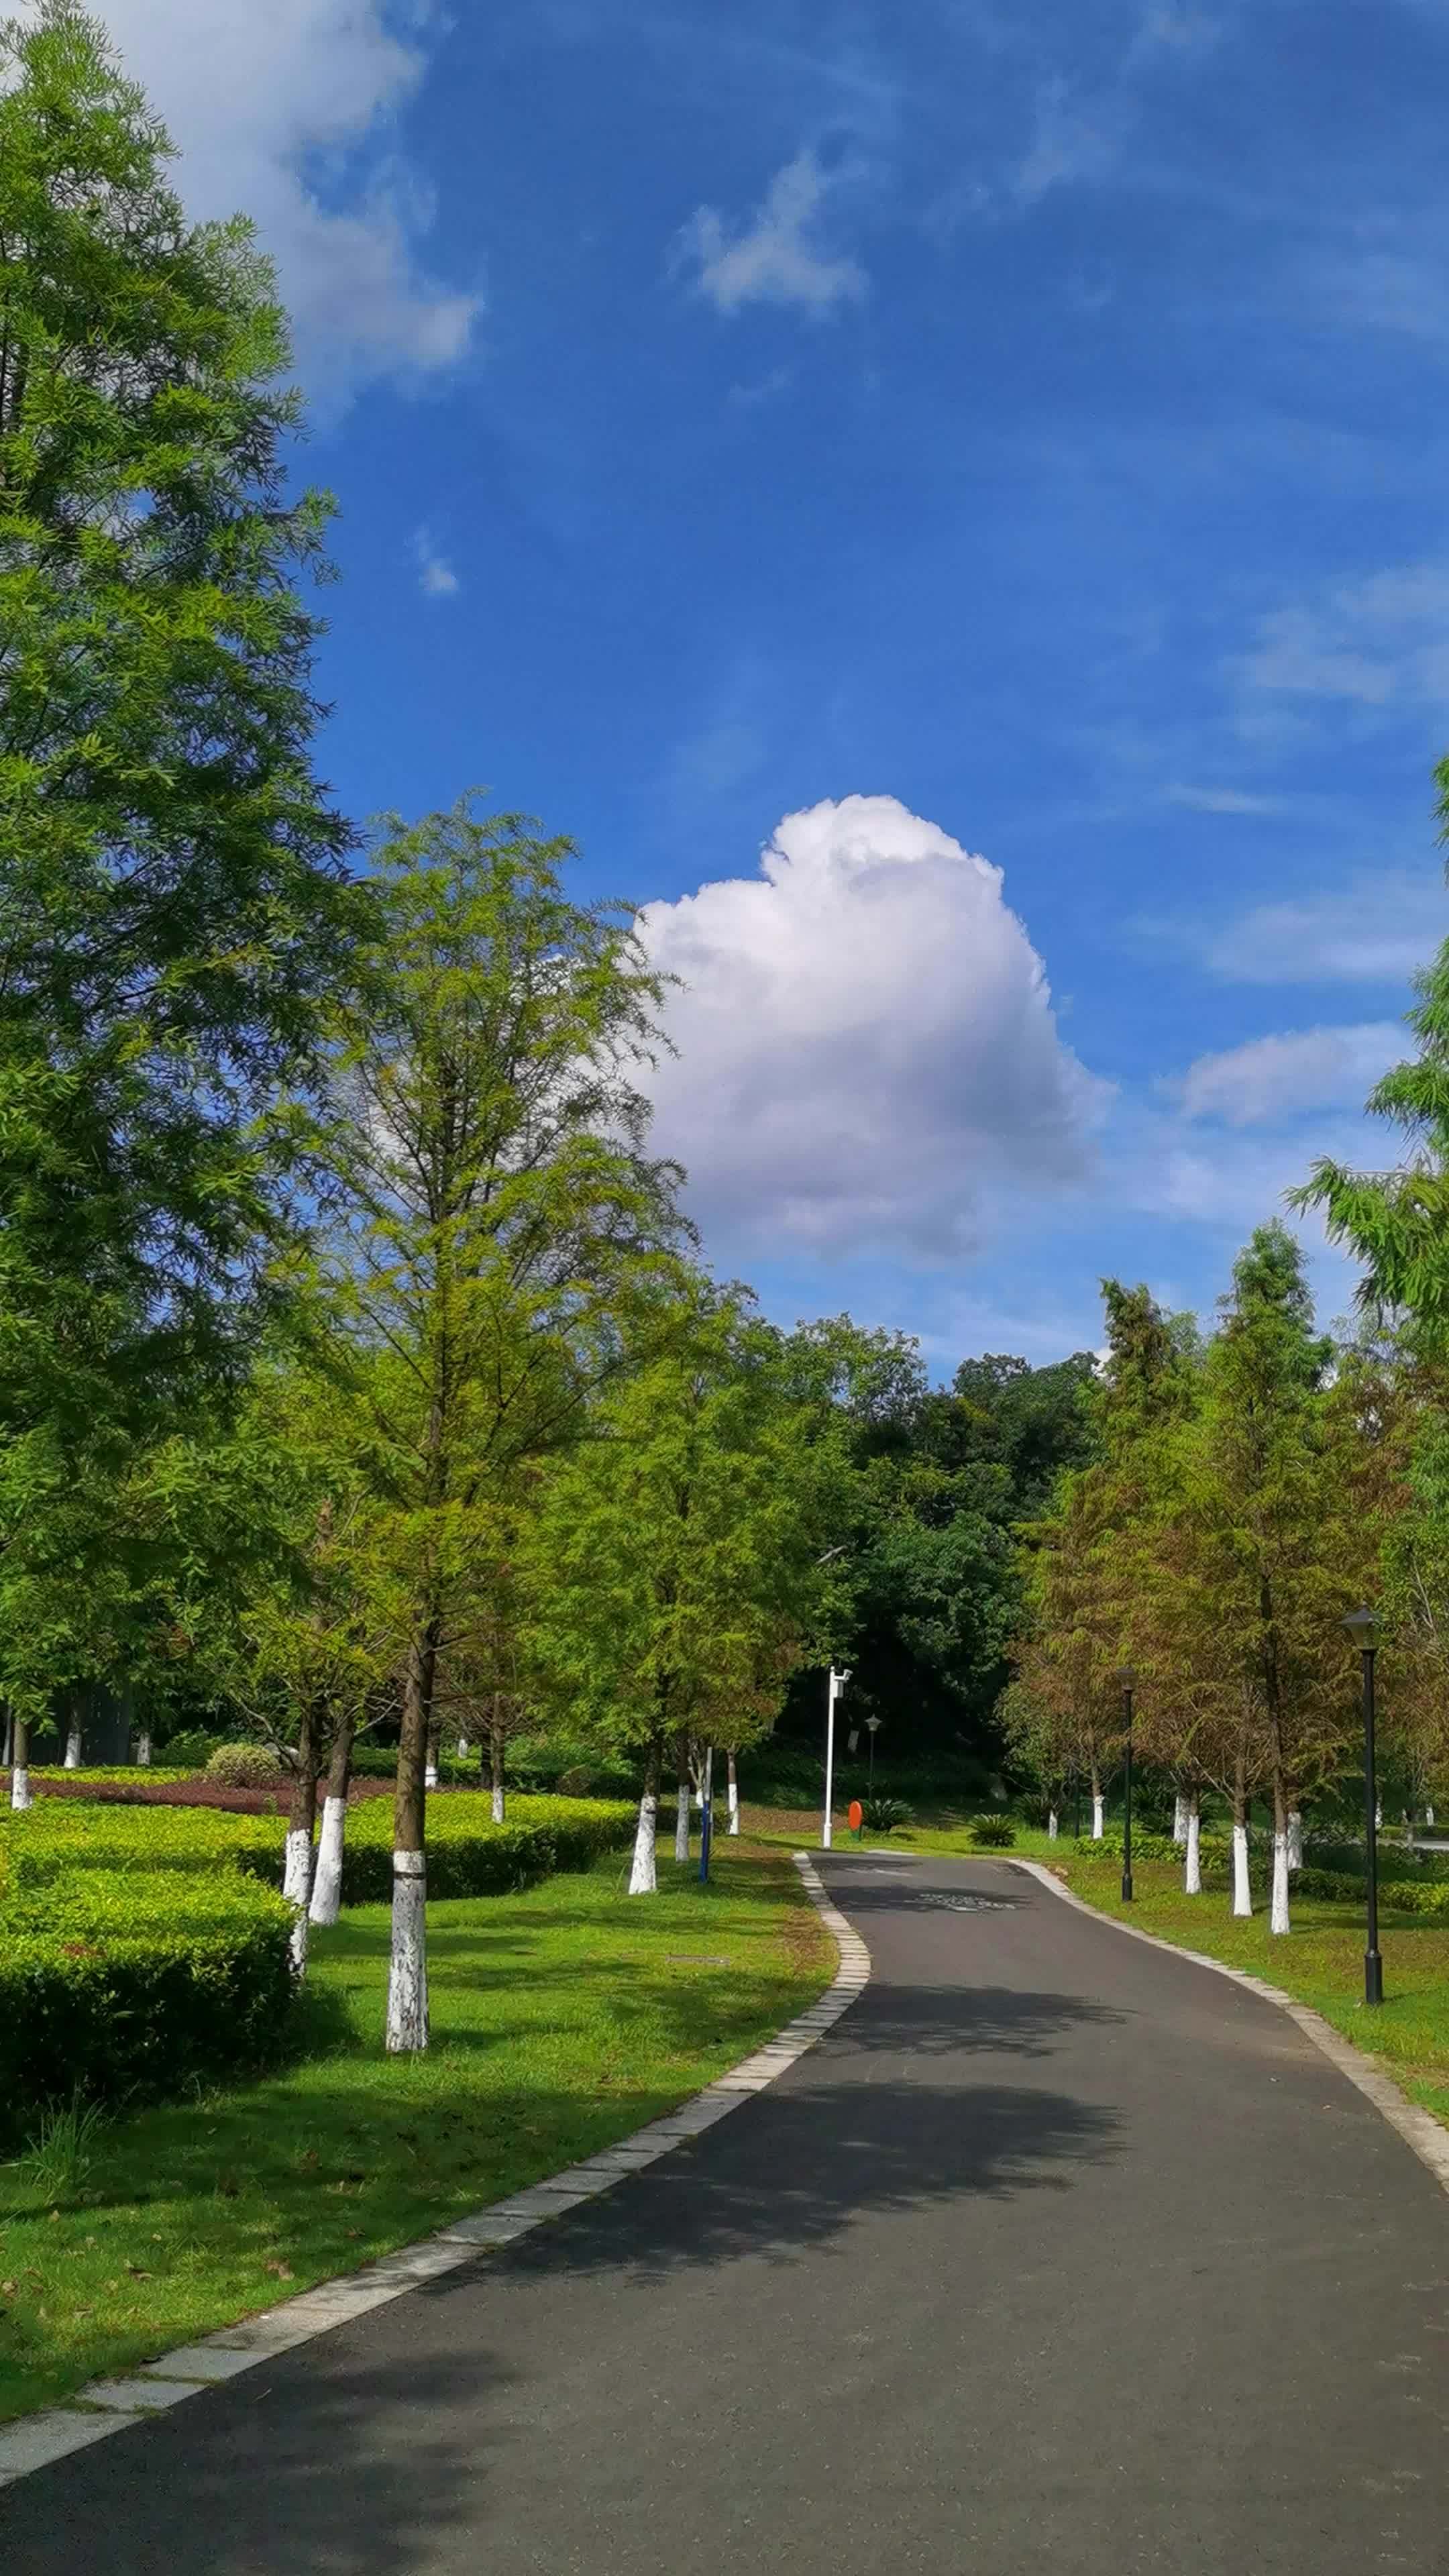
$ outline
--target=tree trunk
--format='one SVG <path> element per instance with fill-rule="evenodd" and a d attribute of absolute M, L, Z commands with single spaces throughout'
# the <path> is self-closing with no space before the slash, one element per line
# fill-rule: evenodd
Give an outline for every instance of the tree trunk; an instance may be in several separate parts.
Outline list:
<path fill-rule="evenodd" d="M 1102 1840 L 1104 1831 L 1104 1805 L 1099 1768 L 1094 1760 L 1091 1768 L 1092 1840 Z"/>
<path fill-rule="evenodd" d="M 460 1732 L 457 1742 L 457 1758 L 461 1763 L 468 1759 L 471 1748 L 469 1739 L 466 1734 Z"/>
<path fill-rule="evenodd" d="M 334 1724 L 322 1824 L 309 1911 L 311 1923 L 321 1926 L 336 1924 L 340 1910 L 348 1793 L 355 1723 L 351 1713 L 338 1711 Z"/>
<path fill-rule="evenodd" d="M 1180 1846 L 1186 1844 L 1188 1829 L 1188 1800 L 1182 1789 L 1175 1791 L 1172 1833 L 1173 1842 Z"/>
<path fill-rule="evenodd" d="M 137 1741 L 136 1762 L 142 1767 L 152 1766 L 153 1751 L 151 1731 L 143 1728 Z"/>
<path fill-rule="evenodd" d="M 10 1770 L 13 1761 L 14 1729 L 13 1712 L 7 1707 L 4 1718 L 3 1751 L 0 1755 L 0 1768 Z"/>
<path fill-rule="evenodd" d="M 293 1782 L 285 1847 L 283 1894 L 294 1910 L 294 1924 L 290 1948 L 293 1965 L 299 1975 L 305 1974 L 308 1914 L 312 1889 L 320 1743 L 316 1705 L 305 1700 L 299 1716 L 297 1769 Z"/>
<path fill-rule="evenodd" d="M 677 1798 L 674 1857 L 677 1863 L 687 1865 L 690 1855 L 690 1779 L 687 1744 L 681 1735 L 677 1750 Z"/>
<path fill-rule="evenodd" d="M 65 1770 L 78 1770 L 82 1764 L 82 1731 L 78 1712 L 73 1707 L 68 1719 L 63 1764 Z"/>
<path fill-rule="evenodd" d="M 1053 1805 L 1049 1807 L 1047 1825 L 1048 1838 L 1055 1841 L 1059 1835 L 1059 1819 L 1057 1807 Z"/>
<path fill-rule="evenodd" d="M 13 1719 L 11 1789 L 11 1810 L 24 1810 L 30 1808 L 33 1802 L 28 1766 L 29 1728 L 28 1720 L 16 1714 Z"/>
<path fill-rule="evenodd" d="M 504 1823 L 506 1814 L 505 1759 L 506 1735 L 501 1717 L 495 1714 L 490 1722 L 491 1819 L 496 1825 Z"/>
<path fill-rule="evenodd" d="M 740 1830 L 739 1811 L 739 1798 L 735 1752 L 729 1749 L 727 1758 L 728 1834 L 737 1836 Z"/>
<path fill-rule="evenodd" d="M 410 1642 L 405 1679 L 395 1799 L 391 1947 L 386 2043 L 389 2054 L 426 2050 L 429 2038 L 426 1945 L 426 1878 L 425 1833 L 427 1756 L 432 1726 L 438 1627 L 435 1617 Z"/>
<path fill-rule="evenodd" d="M 1287 1863 L 1290 1873 L 1302 1869 L 1304 1854 L 1304 1831 L 1302 1811 L 1296 1807 L 1290 1809 L 1287 1816 Z"/>
<path fill-rule="evenodd" d="M 649 1747 L 646 1763 L 633 1856 L 629 1889 L 631 1895 L 657 1892 L 656 1859 L 656 1831 L 661 1747 L 657 1738 Z"/>
<path fill-rule="evenodd" d="M 1273 1789 L 1274 1820 L 1272 1886 L 1270 1912 L 1270 1931 L 1276 1935 L 1287 1935 L 1290 1930 L 1289 1895 L 1288 1814 L 1287 1798 L 1281 1773 L 1275 1766 Z"/>
<path fill-rule="evenodd" d="M 1252 1906 L 1248 1864 L 1247 1806 L 1241 1764 L 1233 1795 L 1232 1851 L 1233 1855 L 1233 1915 L 1245 1917 L 1252 1915 Z"/>
<path fill-rule="evenodd" d="M 1185 1854 L 1184 1893 L 1191 1895 L 1202 1893 L 1200 1857 L 1200 1792 L 1194 1788 L 1187 1801 Z"/>
<path fill-rule="evenodd" d="M 1427 1804 L 1425 1811 L 1425 1820 L 1428 1827 L 1432 1829 L 1435 1823 L 1435 1810 L 1433 1804 Z"/>

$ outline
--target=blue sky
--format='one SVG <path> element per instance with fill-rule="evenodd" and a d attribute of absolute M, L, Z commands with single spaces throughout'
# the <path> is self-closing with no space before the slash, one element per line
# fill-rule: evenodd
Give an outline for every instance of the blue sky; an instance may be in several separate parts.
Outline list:
<path fill-rule="evenodd" d="M 322 686 L 336 704 L 324 758 L 348 808 L 421 810 L 477 782 L 579 840 L 584 886 L 643 900 L 656 953 L 688 978 L 672 1009 L 681 1060 L 661 1081 L 660 1137 L 685 1155 L 708 1250 L 781 1316 L 842 1309 L 920 1332 L 938 1368 L 981 1346 L 1049 1356 L 1098 1337 L 1098 1275 L 1145 1277 L 1170 1304 L 1210 1305 L 1239 1241 L 1321 1149 L 1383 1156 L 1356 1107 L 1394 1050 L 1410 972 L 1449 928 L 1433 815 L 1432 764 L 1448 747 L 1449 6 L 1442 0 L 988 0 L 809 9 L 781 0 L 554 0 L 442 10 L 337 0 L 113 0 L 108 22 L 173 125 L 195 211 L 249 206 L 280 261 L 315 419 L 308 467 L 342 503 Z M 1309 1232 L 1326 1309 L 1344 1306 L 1349 1273 Z"/>

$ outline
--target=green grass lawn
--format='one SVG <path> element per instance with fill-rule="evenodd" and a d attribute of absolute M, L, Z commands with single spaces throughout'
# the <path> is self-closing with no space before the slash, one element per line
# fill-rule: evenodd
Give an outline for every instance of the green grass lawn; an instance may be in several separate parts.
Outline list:
<path fill-rule="evenodd" d="M 610 1854 L 586 1874 L 559 1876 L 522 1895 L 441 1902 L 429 1908 L 432 2046 L 422 2059 L 388 2059 L 382 2050 L 389 1921 L 384 1906 L 350 1909 L 335 1930 L 315 1934 L 294 2062 L 265 2080 L 111 2122 L 98 2135 L 88 2173 L 59 2189 L 33 2154 L 0 2169 L 0 2421 L 358 2265 L 616 2141 L 719 2075 L 822 1991 L 836 1959 L 787 1857 L 741 1845 L 719 1851 L 713 1885 L 663 1862 L 657 1900 L 627 1898 L 627 1861 Z"/>

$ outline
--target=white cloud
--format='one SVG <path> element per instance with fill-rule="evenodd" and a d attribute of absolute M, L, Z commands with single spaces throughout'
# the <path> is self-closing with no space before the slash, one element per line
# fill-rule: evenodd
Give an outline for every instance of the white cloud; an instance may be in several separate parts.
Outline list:
<path fill-rule="evenodd" d="M 1210 939 L 1207 962 L 1219 973 L 1240 981 L 1259 983 L 1340 982 L 1403 983 L 1427 963 L 1449 930 L 1443 886 L 1436 879 L 1387 869 L 1324 893 L 1254 906 Z"/>
<path fill-rule="evenodd" d="M 1285 810 L 1285 799 L 1227 788 L 1196 786 L 1184 783 L 1173 783 L 1164 790 L 1165 801 L 1197 811 L 1216 815 L 1263 817 L 1279 814 Z"/>
<path fill-rule="evenodd" d="M 479 299 L 430 279 L 419 254 L 432 220 L 431 200 L 388 144 L 388 123 L 419 83 L 427 66 L 421 39 L 435 19 L 423 0 L 203 0 L 103 0 L 105 19 L 128 71 L 142 83 L 180 148 L 178 183 L 193 218 L 246 213 L 255 219 L 293 317 L 299 364 L 310 386 L 336 400 L 374 377 L 423 378 L 459 359 L 467 346 Z"/>
<path fill-rule="evenodd" d="M 1231 1049 L 1197 1058 L 1179 1085 L 1183 1108 L 1189 1118 L 1218 1118 L 1234 1128 L 1255 1125 L 1307 1109 L 1360 1106 L 1383 1073 L 1405 1053 L 1409 1040 L 1402 1022 L 1380 1021 L 1264 1036 Z"/>
<path fill-rule="evenodd" d="M 436 550 L 429 528 L 422 526 L 415 531 L 413 545 L 418 567 L 419 586 L 426 595 L 434 597 L 453 596 L 459 592 L 461 585 L 458 576 L 450 563 Z"/>
<path fill-rule="evenodd" d="M 831 191 L 859 171 L 851 164 L 827 173 L 808 146 L 776 174 L 751 222 L 731 241 L 718 209 L 701 205 L 677 236 L 673 267 L 696 267 L 696 286 L 725 314 L 753 301 L 793 304 L 821 312 L 843 299 L 861 297 L 868 287 L 864 271 L 852 257 L 831 254 L 818 240 L 823 206 Z"/>
<path fill-rule="evenodd" d="M 1106 1095 L 1060 1040 L 1041 961 L 1002 895 L 1002 873 L 890 796 L 855 796 L 786 817 L 765 849 L 757 877 L 705 884 L 696 894 L 645 908 L 644 930 L 655 964 L 683 979 L 666 1012 L 679 1054 L 658 1069 L 656 1142 L 690 1169 L 692 1204 L 713 1229 L 773 1246 L 854 1251 L 883 1246 L 940 1256 L 975 1246 L 1004 1206 L 1024 1193 L 1061 1193 L 1091 1165 L 1090 1123 Z"/>
<path fill-rule="evenodd" d="M 1394 699 L 1449 704 L 1449 565 L 1428 562 L 1392 568 L 1361 580 L 1335 585 L 1314 603 L 1281 608 L 1260 619 L 1254 649 L 1237 665 L 1241 677 L 1251 689 L 1339 699 L 1380 708 Z"/>

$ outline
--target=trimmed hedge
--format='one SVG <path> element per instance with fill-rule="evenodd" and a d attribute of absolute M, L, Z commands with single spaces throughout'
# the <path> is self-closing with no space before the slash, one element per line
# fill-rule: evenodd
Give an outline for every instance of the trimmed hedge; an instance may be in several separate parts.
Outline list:
<path fill-rule="evenodd" d="M 112 2103 L 175 2093 L 187 2084 L 259 2069 L 277 2056 L 284 2041 L 296 1986 L 289 1958 L 290 1914 L 279 1895 L 228 1872 L 206 1880 L 177 1872 L 134 1873 L 85 1868 L 57 1884 L 21 1885 L 0 1902 L 0 2139 L 17 2143 L 42 2107 L 81 2096 Z"/>
<path fill-rule="evenodd" d="M 274 1888 L 280 1879 L 285 1827 L 280 1817 L 231 1814 L 211 1807 L 116 1806 L 56 1800 L 0 1823 L 0 1890 L 8 1879 L 15 1892 L 56 1883 L 76 1872 L 189 1874 L 214 1880 L 222 1872 L 238 1872 Z M 586 1869 L 600 1853 L 623 1846 L 634 1833 L 634 1810 L 618 1802 L 560 1798 L 519 1801 L 520 1812 L 501 1827 L 492 1824 L 489 1798 L 483 1794 L 455 1793 L 428 1804 L 428 1894 L 437 1899 L 507 1893 L 532 1884 L 557 1870 Z M 345 1905 L 387 1901 L 391 1892 L 391 1801 L 370 1798 L 349 1811 L 342 1890 Z"/>

